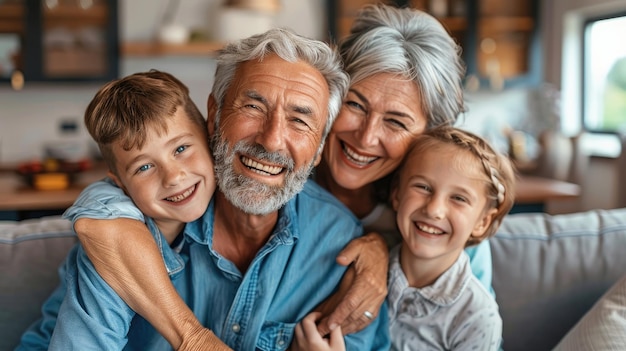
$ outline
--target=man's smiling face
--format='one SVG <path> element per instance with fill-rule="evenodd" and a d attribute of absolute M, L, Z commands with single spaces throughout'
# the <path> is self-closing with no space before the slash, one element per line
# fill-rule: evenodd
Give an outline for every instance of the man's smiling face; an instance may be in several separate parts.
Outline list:
<path fill-rule="evenodd" d="M 275 211 L 301 190 L 311 170 L 319 161 L 323 132 L 328 116 L 328 85 L 323 77 L 316 69 L 304 62 L 288 62 L 275 55 L 268 55 L 261 61 L 248 61 L 239 66 L 225 99 L 223 109 L 218 117 L 214 103 L 209 105 L 209 118 L 214 120 L 219 117 L 218 131 L 212 131 L 213 150 L 220 190 L 224 193 L 231 203 L 245 212 L 253 214 L 265 214 Z M 209 128 L 214 124 L 209 120 Z"/>

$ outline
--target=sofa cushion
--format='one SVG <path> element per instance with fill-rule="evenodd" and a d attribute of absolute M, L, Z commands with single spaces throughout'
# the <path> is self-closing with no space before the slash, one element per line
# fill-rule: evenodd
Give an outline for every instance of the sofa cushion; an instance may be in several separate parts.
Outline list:
<path fill-rule="evenodd" d="M 72 231 L 70 222 L 57 216 L 38 219 L 19 221 L 0 221 L 0 350 L 14 349 L 23 331 L 33 322 L 40 317 L 40 309 L 43 302 L 57 285 L 58 281 L 57 269 L 71 247 L 76 243 L 77 239 Z"/>
<path fill-rule="evenodd" d="M 515 214 L 507 216 L 495 237 L 490 240 L 492 249 L 494 272 L 493 284 L 503 321 L 504 350 L 551 350 L 568 331 L 615 281 L 626 273 L 626 209 L 596 210 L 580 213 L 552 216 L 545 214 Z"/>

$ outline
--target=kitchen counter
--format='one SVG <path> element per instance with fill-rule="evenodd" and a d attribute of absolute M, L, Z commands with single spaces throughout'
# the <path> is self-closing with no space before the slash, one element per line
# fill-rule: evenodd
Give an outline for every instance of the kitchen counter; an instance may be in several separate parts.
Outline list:
<path fill-rule="evenodd" d="M 106 175 L 107 169 L 104 164 L 95 164 L 92 168 L 76 175 L 76 179 L 72 183 L 67 189 L 59 190 L 38 190 L 28 185 L 24 179 L 23 179 L 8 166 L 0 166 L 0 211 L 21 211 L 44 210 L 61 210 L 65 209 L 71 205 L 86 186 L 93 182 L 101 179 Z"/>

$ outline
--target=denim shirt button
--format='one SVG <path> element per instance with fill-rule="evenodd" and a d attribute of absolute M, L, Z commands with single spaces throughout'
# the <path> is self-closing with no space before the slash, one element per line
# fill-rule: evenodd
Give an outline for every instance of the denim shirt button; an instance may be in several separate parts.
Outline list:
<path fill-rule="evenodd" d="M 285 343 L 285 342 L 284 340 L 280 340 L 277 342 L 278 346 L 282 347 Z"/>
<path fill-rule="evenodd" d="M 232 327 L 232 331 L 236 333 L 238 333 L 240 330 L 240 325 L 238 324 L 233 324 Z"/>

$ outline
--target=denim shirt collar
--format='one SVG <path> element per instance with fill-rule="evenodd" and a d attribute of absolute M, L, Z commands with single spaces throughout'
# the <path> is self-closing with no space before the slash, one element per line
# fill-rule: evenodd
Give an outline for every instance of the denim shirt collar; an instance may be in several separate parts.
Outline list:
<path fill-rule="evenodd" d="M 154 238 L 165 264 L 168 275 L 171 277 L 182 271 L 184 268 L 184 262 L 182 258 L 173 250 L 169 246 L 169 245 L 154 221 L 150 218 L 146 216 L 146 223 L 148 227 Z"/>
<path fill-rule="evenodd" d="M 299 231 L 296 225 L 297 221 L 296 202 L 294 196 L 286 205 L 279 209 L 277 222 L 268 241 L 268 244 L 272 243 L 279 244 L 291 245 L 295 243 L 299 236 Z M 204 215 L 195 221 L 187 224 L 184 230 L 185 237 L 200 244 L 212 247 L 213 241 L 213 229 L 215 210 L 215 197 L 213 197 L 210 202 L 208 207 Z"/>

